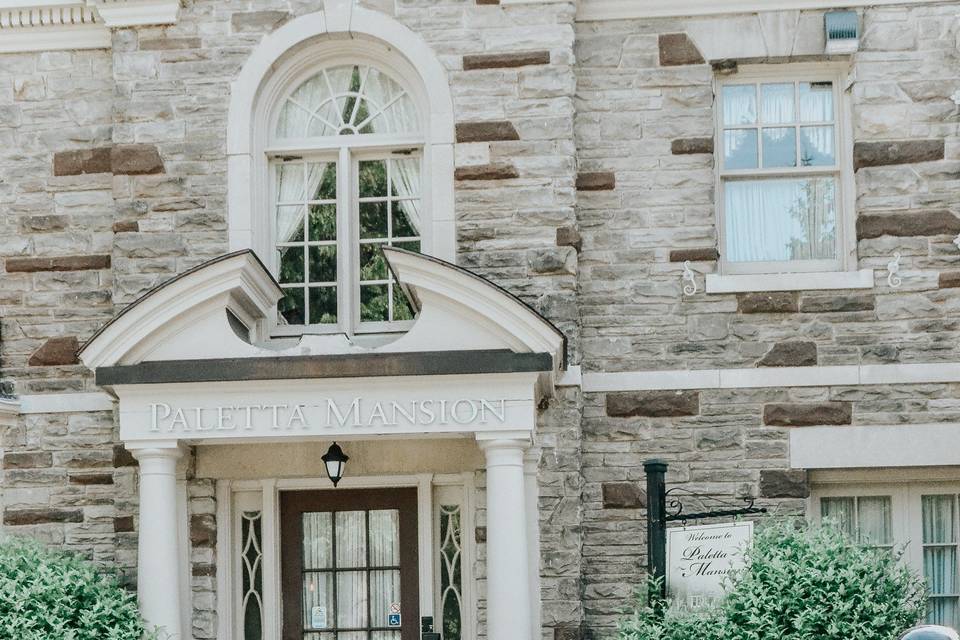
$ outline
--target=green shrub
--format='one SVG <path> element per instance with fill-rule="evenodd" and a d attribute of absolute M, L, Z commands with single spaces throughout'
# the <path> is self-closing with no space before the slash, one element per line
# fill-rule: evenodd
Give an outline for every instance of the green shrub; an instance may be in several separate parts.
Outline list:
<path fill-rule="evenodd" d="M 788 521 L 759 529 L 746 555 L 744 566 L 730 577 L 727 594 L 713 610 L 695 611 L 670 608 L 661 620 L 645 603 L 620 623 L 620 640 L 891 640 L 916 623 L 923 614 L 926 596 L 923 581 L 897 562 L 899 553 L 850 544 L 839 529 L 831 525 L 798 528 Z"/>
<path fill-rule="evenodd" d="M 145 629 L 136 602 L 136 596 L 123 588 L 114 576 L 105 574 L 91 563 L 74 554 L 51 550 L 32 540 L 6 537 L 0 544 L 0 640 L 140 640 Z"/>

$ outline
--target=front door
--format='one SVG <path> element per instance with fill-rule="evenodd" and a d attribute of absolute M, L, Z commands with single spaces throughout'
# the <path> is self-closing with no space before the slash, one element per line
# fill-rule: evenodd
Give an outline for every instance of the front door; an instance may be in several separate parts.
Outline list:
<path fill-rule="evenodd" d="M 283 640 L 416 640 L 419 636 L 419 611 L 417 501 L 416 489 L 381 489 L 375 490 L 284 491 L 280 496 L 281 516 L 282 591 Z"/>

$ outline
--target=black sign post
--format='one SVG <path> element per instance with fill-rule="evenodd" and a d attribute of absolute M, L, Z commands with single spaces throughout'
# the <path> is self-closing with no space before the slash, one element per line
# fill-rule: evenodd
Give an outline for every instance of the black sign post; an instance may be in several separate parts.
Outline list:
<path fill-rule="evenodd" d="M 753 498 L 745 498 L 747 507 L 736 507 L 713 496 L 700 495 L 677 488 L 667 491 L 665 481 L 668 464 L 661 459 L 651 459 L 644 463 L 647 491 L 647 565 L 649 581 L 648 602 L 655 611 L 662 613 L 666 597 L 666 542 L 668 522 L 695 520 L 765 513 L 767 509 L 754 507 Z M 667 494 L 678 492 L 701 499 L 713 500 L 731 508 L 691 513 L 684 513 L 682 500 L 675 495 L 671 497 L 670 508 L 674 512 L 667 514 Z"/>

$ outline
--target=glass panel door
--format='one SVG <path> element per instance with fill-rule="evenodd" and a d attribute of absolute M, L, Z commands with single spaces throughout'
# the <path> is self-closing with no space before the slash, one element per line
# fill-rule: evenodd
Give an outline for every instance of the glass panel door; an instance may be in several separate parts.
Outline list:
<path fill-rule="evenodd" d="M 416 511 L 416 490 L 401 489 L 389 491 L 321 491 L 284 493 L 281 497 L 282 518 L 283 600 L 284 640 L 413 640 L 419 633 L 418 606 Z"/>

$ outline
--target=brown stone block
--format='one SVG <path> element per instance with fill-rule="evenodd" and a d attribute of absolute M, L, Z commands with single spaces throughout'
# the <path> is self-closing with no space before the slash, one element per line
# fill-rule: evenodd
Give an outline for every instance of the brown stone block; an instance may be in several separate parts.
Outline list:
<path fill-rule="evenodd" d="M 960 271 L 950 271 L 948 272 L 941 272 L 939 275 L 939 288 L 943 289 L 946 288 L 956 288 L 960 287 Z"/>
<path fill-rule="evenodd" d="M 738 303 L 738 311 L 743 314 L 764 313 L 784 313 L 795 312 L 799 311 L 798 300 L 798 294 L 790 292 L 759 292 L 757 293 L 746 293 L 737 295 Z"/>
<path fill-rule="evenodd" d="M 156 146 L 147 144 L 125 144 L 112 147 L 110 159 L 112 172 L 116 175 L 143 175 L 164 173 L 165 168 Z"/>
<path fill-rule="evenodd" d="M 692 138 L 676 139 L 671 142 L 671 153 L 675 155 L 706 154 L 714 154 L 714 142 L 713 138 L 705 138 Z"/>
<path fill-rule="evenodd" d="M 461 143 L 505 141 L 515 141 L 520 139 L 519 135 L 513 124 L 508 121 L 486 121 L 484 122 L 462 122 L 456 124 L 456 142 Z"/>
<path fill-rule="evenodd" d="M 4 511 L 4 524 L 8 526 L 19 526 L 58 523 L 78 523 L 83 522 L 83 511 L 78 509 L 41 508 L 39 509 L 18 509 L 14 510 L 8 509 Z"/>
<path fill-rule="evenodd" d="M 486 527 L 482 526 L 475 527 L 475 542 L 479 544 L 486 542 L 487 538 L 487 532 Z"/>
<path fill-rule="evenodd" d="M 809 498 L 810 490 L 806 470 L 761 470 L 760 477 L 760 496 L 766 498 Z"/>
<path fill-rule="evenodd" d="M 476 0 L 476 4 L 479 5 L 498 5 L 500 4 L 500 0 Z"/>
<path fill-rule="evenodd" d="M 886 235 L 898 237 L 932 236 L 937 235 L 957 235 L 960 231 L 960 219 L 948 210 L 934 210 L 930 211 L 916 211 L 888 214 L 875 214 L 861 215 L 857 220 L 857 239 L 867 239 L 876 238 Z"/>
<path fill-rule="evenodd" d="M 115 234 L 116 233 L 139 232 L 139 223 L 135 220 L 125 220 L 121 221 L 113 222 L 112 229 Z"/>
<path fill-rule="evenodd" d="M 216 577 L 217 573 L 215 564 L 205 563 L 192 564 L 191 573 L 192 577 Z"/>
<path fill-rule="evenodd" d="M 471 70 L 505 68 L 510 68 L 534 65 L 545 65 L 550 63 L 550 51 L 526 51 L 525 52 L 484 54 L 464 55 L 463 60 L 463 70 Z"/>
<path fill-rule="evenodd" d="M 875 307 L 875 299 L 873 295 L 860 294 L 842 295 L 828 295 L 821 295 L 805 296 L 800 300 L 800 313 L 826 313 L 872 311 Z"/>
<path fill-rule="evenodd" d="M 856 142 L 854 146 L 854 170 L 867 167 L 909 164 L 923 162 L 943 160 L 945 156 L 945 145 L 943 139 L 929 139 L 925 140 L 911 140 L 868 142 Z"/>
<path fill-rule="evenodd" d="M 703 56 L 691 39 L 684 33 L 677 33 L 673 34 L 661 34 L 658 41 L 659 47 L 659 58 L 661 66 L 676 66 L 683 65 L 706 64 Z"/>
<path fill-rule="evenodd" d="M 4 454 L 3 459 L 3 469 L 9 469 L 47 468 L 52 466 L 52 453 L 48 452 L 9 452 Z"/>
<path fill-rule="evenodd" d="M 554 628 L 553 637 L 554 640 L 583 640 L 583 633 L 581 627 L 569 626 L 559 626 Z"/>
<path fill-rule="evenodd" d="M 460 167 L 455 170 L 455 179 L 459 181 L 480 180 L 498 180 L 513 179 L 519 177 L 517 170 L 513 165 L 505 164 L 489 164 L 487 165 L 480 165 Z"/>
<path fill-rule="evenodd" d="M 214 516 L 209 514 L 192 514 L 190 520 L 190 540 L 193 547 L 211 547 L 215 546 L 216 538 L 216 522 Z"/>
<path fill-rule="evenodd" d="M 202 42 L 200 38 L 194 37 L 181 37 L 179 38 L 171 37 L 160 38 L 142 39 L 138 42 L 140 51 L 158 51 L 175 50 L 198 49 L 202 48 Z"/>
<path fill-rule="evenodd" d="M 114 532 L 119 533 L 126 533 L 135 531 L 134 522 L 134 516 L 120 516 L 113 519 Z"/>
<path fill-rule="evenodd" d="M 28 361 L 28 366 L 49 366 L 70 365 L 78 363 L 77 352 L 79 348 L 79 342 L 75 336 L 52 338 L 31 355 Z"/>
<path fill-rule="evenodd" d="M 636 483 L 628 482 L 611 482 L 601 484 L 603 508 L 646 508 L 646 494 Z"/>
<path fill-rule="evenodd" d="M 778 403 L 765 405 L 763 414 L 764 424 L 770 426 L 786 426 L 791 427 L 833 425 L 848 425 L 852 423 L 852 406 L 850 402 L 822 402 L 820 403 Z"/>
<path fill-rule="evenodd" d="M 110 485 L 114 484 L 113 474 L 109 473 L 77 473 L 69 475 L 69 483 L 77 485 Z"/>
<path fill-rule="evenodd" d="M 138 466 L 138 462 L 126 448 L 121 444 L 116 444 L 113 448 L 113 468 L 134 467 Z"/>
<path fill-rule="evenodd" d="M 580 252 L 582 248 L 582 237 L 578 230 L 574 227 L 566 226 L 568 227 L 561 227 L 556 229 L 556 242 L 557 246 L 567 246 L 572 247 L 578 252 Z"/>
<path fill-rule="evenodd" d="M 614 190 L 616 185 L 615 172 L 585 172 L 577 174 L 576 183 L 576 189 L 579 191 L 597 191 Z"/>
<path fill-rule="evenodd" d="M 65 151 L 54 154 L 53 171 L 55 176 L 67 176 L 84 174 L 111 173 L 111 147 L 105 147 L 90 149 Z"/>
<path fill-rule="evenodd" d="M 5 262 L 5 268 L 8 273 L 25 272 L 73 271 L 107 269 L 111 267 L 111 256 L 104 254 L 87 255 L 25 258 L 15 257 L 7 258 Z"/>
<path fill-rule="evenodd" d="M 792 341 L 775 344 L 756 365 L 760 367 L 810 366 L 816 366 L 818 362 L 817 346 L 814 342 L 804 341 Z"/>
<path fill-rule="evenodd" d="M 714 247 L 703 247 L 701 248 L 692 248 L 671 250 L 669 258 L 670 262 L 683 262 L 687 261 L 696 262 L 704 262 L 717 261 L 719 258 L 718 250 Z"/>
<path fill-rule="evenodd" d="M 636 391 L 630 392 L 607 393 L 606 398 L 606 414 L 611 417 L 669 417 L 692 416 L 698 415 L 700 411 L 700 394 L 696 391 Z"/>
<path fill-rule="evenodd" d="M 38 215 L 21 218 L 20 222 L 20 229 L 25 232 L 37 232 L 60 231 L 67 229 L 70 223 L 69 217 L 64 215 Z"/>

